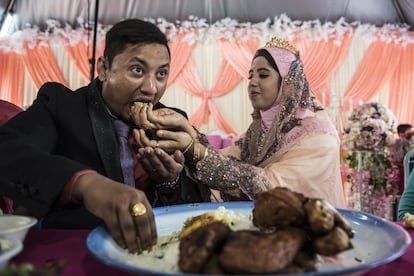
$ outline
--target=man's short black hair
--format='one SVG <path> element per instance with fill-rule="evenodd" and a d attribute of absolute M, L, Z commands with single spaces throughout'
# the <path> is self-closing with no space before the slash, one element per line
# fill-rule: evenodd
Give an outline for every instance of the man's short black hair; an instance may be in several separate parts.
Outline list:
<path fill-rule="evenodd" d="M 405 132 L 413 127 L 411 124 L 399 124 L 397 127 L 397 133 L 400 135 L 405 133 Z"/>
<path fill-rule="evenodd" d="M 107 59 L 110 67 L 115 56 L 123 52 L 129 44 L 146 44 L 155 43 L 160 44 L 166 46 L 169 54 L 170 54 L 170 50 L 168 46 L 168 40 L 165 34 L 154 24 L 150 22 L 138 19 L 127 19 L 114 24 L 112 27 L 106 34 L 104 55 Z"/>

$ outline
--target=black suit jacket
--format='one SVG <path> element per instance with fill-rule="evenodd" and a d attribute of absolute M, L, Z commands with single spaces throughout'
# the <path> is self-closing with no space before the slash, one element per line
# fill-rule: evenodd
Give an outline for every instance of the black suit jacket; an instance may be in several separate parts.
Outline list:
<path fill-rule="evenodd" d="M 97 79 L 90 84 L 75 91 L 69 89 L 58 83 L 46 83 L 40 88 L 37 98 L 29 108 L 16 116 L 0 128 L 0 194 L 12 198 L 16 205 L 25 207 L 42 218 L 42 226 L 54 228 L 93 228 L 102 222 L 86 210 L 83 206 L 76 205 L 54 206 L 64 187 L 75 173 L 81 170 L 92 169 L 116 181 L 123 182 L 116 134 L 100 93 L 100 83 Z M 180 195 L 170 202 L 167 196 L 158 196 L 152 206 L 157 206 L 181 203 L 199 202 L 206 198 L 207 190 L 199 191 L 200 187 L 182 173 L 180 177 Z M 166 107 L 158 102 L 155 108 Z M 183 111 L 175 109 L 185 115 Z"/>

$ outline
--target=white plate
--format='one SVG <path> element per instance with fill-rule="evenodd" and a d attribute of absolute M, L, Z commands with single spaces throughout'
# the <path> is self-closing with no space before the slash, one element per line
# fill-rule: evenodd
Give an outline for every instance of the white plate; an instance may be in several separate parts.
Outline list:
<path fill-rule="evenodd" d="M 396 224 L 381 218 L 366 213 L 349 210 L 339 209 L 337 210 L 346 218 L 353 228 L 355 235 L 352 241 L 354 248 L 346 251 L 340 254 L 344 262 L 341 266 L 334 264 L 321 264 L 319 271 L 310 273 L 300 274 L 309 276 L 314 275 L 359 275 L 375 267 L 392 261 L 404 254 L 411 242 L 409 234 L 401 227 Z M 220 206 L 224 206 L 227 210 L 232 210 L 237 214 L 251 214 L 253 206 L 253 202 L 227 202 L 223 203 L 203 203 L 184 205 L 177 205 L 166 207 L 154 208 L 154 212 L 159 236 L 164 236 L 181 229 L 184 221 L 188 218 L 203 213 L 216 210 Z M 126 263 L 128 253 L 117 246 L 107 231 L 104 227 L 97 227 L 88 234 L 86 241 L 86 245 L 89 251 L 99 260 L 108 265 L 134 274 L 145 275 L 184 275 L 175 273 L 167 273 L 153 270 Z M 296 274 L 287 274 L 291 276 Z"/>

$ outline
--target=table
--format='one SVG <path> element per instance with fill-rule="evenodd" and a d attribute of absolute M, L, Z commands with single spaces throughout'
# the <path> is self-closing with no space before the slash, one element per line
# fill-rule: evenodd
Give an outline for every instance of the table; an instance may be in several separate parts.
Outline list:
<path fill-rule="evenodd" d="M 57 261 L 65 259 L 66 263 L 61 273 L 61 276 L 85 276 L 96 275 L 115 276 L 131 275 L 131 274 L 106 265 L 98 260 L 92 255 L 88 251 L 86 247 L 86 238 L 91 230 L 75 230 L 37 229 L 30 229 L 24 242 L 24 247 L 22 252 L 10 262 L 18 265 L 24 263 L 31 263 L 35 265 L 41 265 L 51 261 Z"/>
<path fill-rule="evenodd" d="M 40 230 L 34 228 L 29 231 L 24 243 L 24 248 L 22 252 L 14 258 L 11 262 L 16 264 L 29 263 L 36 265 L 44 264 L 49 261 L 58 261 L 64 259 L 66 260 L 66 264 L 60 276 L 71 276 L 75 275 L 79 276 L 102 275 L 110 276 L 115 275 L 123 276 L 124 275 L 131 275 L 130 273 L 116 269 L 106 265 L 98 260 L 88 252 L 85 241 L 90 230 L 58 230 L 44 229 Z M 364 274 L 363 276 L 387 276 L 412 275 L 412 271 L 414 267 L 414 229 L 407 229 L 413 242 L 404 255 L 390 263 L 380 266 Z M 400 225 L 400 222 L 394 222 Z"/>

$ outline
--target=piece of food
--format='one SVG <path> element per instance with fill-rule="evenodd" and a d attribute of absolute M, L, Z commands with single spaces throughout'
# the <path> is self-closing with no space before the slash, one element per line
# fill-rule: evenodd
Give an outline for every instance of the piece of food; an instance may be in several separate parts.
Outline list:
<path fill-rule="evenodd" d="M 207 274 L 237 274 L 300 273 L 316 271 L 318 257 L 323 256 L 332 257 L 346 250 L 353 248 L 351 240 L 353 236 L 352 228 L 346 219 L 326 200 L 314 198 L 309 198 L 285 188 L 276 188 L 258 194 L 254 202 L 254 207 L 252 211 L 252 223 L 257 228 L 235 230 L 230 228 L 230 232 L 220 231 L 220 226 L 213 226 L 221 220 L 220 224 L 224 225 L 224 219 L 217 215 L 225 212 L 212 212 L 199 215 L 187 220 L 181 233 L 179 264 L 182 271 L 187 272 Z M 227 218 L 227 222 L 232 220 Z"/>
<path fill-rule="evenodd" d="M 144 107 L 148 107 L 148 103 L 142 102 L 136 102 L 133 104 L 133 108 L 138 109 L 140 109 Z"/>
<path fill-rule="evenodd" d="M 194 230 L 180 240 L 179 248 L 180 252 L 179 261 L 179 267 L 182 272 L 191 273 L 201 273 L 211 257 L 217 249 L 221 247 L 223 243 L 231 232 L 231 229 L 221 221 L 216 221 L 205 225 Z"/>
<path fill-rule="evenodd" d="M 323 200 L 310 198 L 304 205 L 305 210 L 307 215 L 307 219 L 311 229 L 313 233 L 318 234 L 325 234 L 329 232 L 334 228 L 335 224 L 335 212 L 326 206 Z"/>
<path fill-rule="evenodd" d="M 338 254 L 343 251 L 353 248 L 353 246 L 347 233 L 340 227 L 336 226 L 332 231 L 327 234 L 323 236 L 314 238 L 313 245 L 315 252 L 321 255 L 328 256 L 333 256 Z"/>
<path fill-rule="evenodd" d="M 265 192 L 259 193 L 256 198 L 253 213 L 253 224 L 260 228 L 282 227 L 293 226 L 298 226 L 303 225 L 305 217 L 305 211 L 303 207 L 305 197 L 286 188 L 277 188 Z"/>
<path fill-rule="evenodd" d="M 139 116 L 138 115 L 142 108 L 148 108 L 149 104 L 144 102 L 135 102 L 131 107 L 130 112 L 130 116 L 133 120 L 137 126 L 138 126 L 146 131 L 154 132 L 157 129 L 155 125 L 149 122 L 144 123 L 140 122 Z"/>
<path fill-rule="evenodd" d="M 306 249 L 308 248 L 303 247 L 301 251 L 298 253 L 293 261 L 292 265 L 285 270 L 286 272 L 291 271 L 295 273 L 299 273 L 316 271 L 317 269 L 316 264 L 317 260 L 317 256 L 313 251 L 311 248 Z"/>
<path fill-rule="evenodd" d="M 222 268 L 219 262 L 219 259 L 217 254 L 213 254 L 209 259 L 201 272 L 202 274 L 215 275 L 222 275 L 227 273 L 222 269 Z"/>
<path fill-rule="evenodd" d="M 350 238 L 352 238 L 354 234 L 351 226 L 347 220 L 336 210 L 334 206 L 331 205 L 328 201 L 319 199 L 323 202 L 324 207 L 327 208 L 331 209 L 334 214 L 335 225 L 339 226 L 341 228 L 347 233 Z"/>
<path fill-rule="evenodd" d="M 225 243 L 219 256 L 219 262 L 226 272 L 232 274 L 258 274 L 275 273 L 285 268 L 290 265 L 295 257 L 298 253 L 305 241 L 306 235 L 305 231 L 298 228 L 292 227 L 270 233 L 265 233 L 253 230 L 243 230 L 232 232 Z"/>

